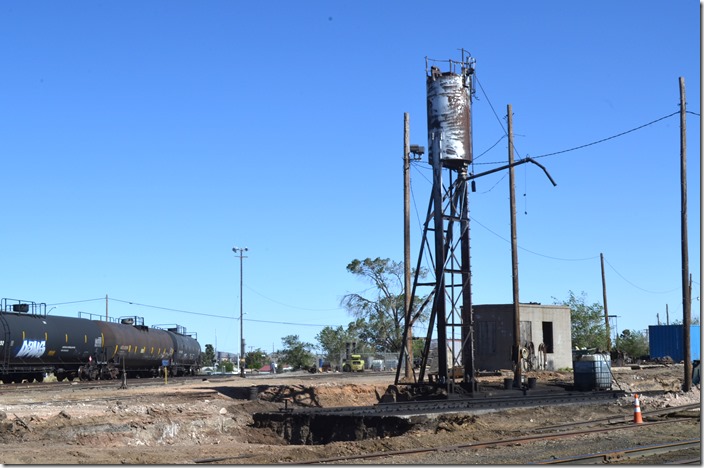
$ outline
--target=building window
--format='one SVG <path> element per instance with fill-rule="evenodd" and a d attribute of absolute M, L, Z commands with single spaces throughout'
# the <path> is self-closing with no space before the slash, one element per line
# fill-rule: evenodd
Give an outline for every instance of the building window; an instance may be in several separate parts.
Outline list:
<path fill-rule="evenodd" d="M 545 346 L 545 353 L 554 353 L 553 328 L 553 322 L 542 322 L 542 326 L 543 342 Z"/>

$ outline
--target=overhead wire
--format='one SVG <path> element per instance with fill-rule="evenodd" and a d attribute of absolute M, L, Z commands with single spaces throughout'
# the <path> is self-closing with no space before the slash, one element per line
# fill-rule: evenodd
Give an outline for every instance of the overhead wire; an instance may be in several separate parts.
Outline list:
<path fill-rule="evenodd" d="M 504 134 L 490 147 L 477 156 L 473 158 L 472 162 L 474 163 L 475 162 L 490 151 L 496 146 L 505 138 L 508 136 Z"/>
<path fill-rule="evenodd" d="M 103 298 L 99 298 L 82 300 L 64 302 L 47 304 L 47 306 L 55 306 L 66 305 L 71 304 L 88 302 L 99 301 L 103 301 L 105 300 L 104 296 Z"/>
<path fill-rule="evenodd" d="M 193 315 L 204 316 L 233 320 L 239 320 L 238 317 L 203 313 L 165 307 L 157 306 L 130 301 L 113 298 L 109 298 L 109 301 L 113 301 L 144 307 L 176 312 Z M 269 323 L 290 325 L 313 326 L 318 326 L 322 327 L 329 326 L 335 326 L 333 325 L 324 325 L 316 324 L 298 323 L 278 321 L 271 321 L 255 319 L 243 318 L 243 321 Z"/>
<path fill-rule="evenodd" d="M 345 310 L 342 308 L 335 308 L 317 309 L 300 307 L 287 304 L 270 298 L 255 290 L 249 286 L 245 285 L 246 288 L 261 297 L 275 303 L 289 308 L 308 311 L 314 311 L 312 312 L 318 311 L 323 312 L 328 311 Z"/>
<path fill-rule="evenodd" d="M 572 258 L 574 259 L 556 257 L 550 256 L 533 251 L 520 246 L 518 248 L 525 251 L 538 256 L 555 260 L 566 261 L 584 261 L 599 258 L 599 256 L 588 257 L 584 258 Z M 489 228 L 474 218 L 470 216 L 470 220 L 471 220 L 499 238 L 509 243 L 512 242 Z"/>
<path fill-rule="evenodd" d="M 579 258 L 573 258 L 575 259 L 555 257 L 543 254 L 518 246 L 518 248 L 527 252 L 542 257 L 560 261 L 585 261 L 600 258 L 600 255 L 596 255 L 591 257 Z M 638 286 L 626 278 L 620 273 L 605 259 L 605 261 L 621 278 L 632 286 L 642 291 L 654 294 L 664 294 L 672 292 L 679 288 L 675 288 L 667 291 L 652 291 Z M 510 244 L 511 241 L 500 235 L 472 217 L 470 217 L 471 220 L 485 229 L 499 238 Z"/>
<path fill-rule="evenodd" d="M 604 138 L 585 144 L 558 151 L 547 153 L 532 157 L 532 159 L 543 158 L 574 151 L 602 143 L 637 131 L 674 116 L 680 113 L 679 110 L 638 126 L 611 136 Z M 506 130 L 475 72 L 475 79 L 488 103 L 497 121 L 504 132 L 503 136 L 487 150 L 481 153 L 475 160 L 484 155 L 498 144 L 507 134 Z M 560 258 L 547 255 L 532 251 L 523 247 L 519 246 L 520 249 L 538 256 L 563 261 L 583 261 L 598 258 L 598 256 L 575 259 Z M 666 293 L 672 291 L 659 292 L 647 290 L 636 285 L 629 281 L 618 272 L 613 266 L 609 264 L 613 270 L 627 282 L 633 286 L 643 291 L 657 294 Z M 475 219 L 470 217 L 475 222 L 506 242 L 510 242 Z M 505 179 L 506 175 L 506 174 L 488 190 L 481 193 L 484 194 L 493 190 L 499 183 Z M 485 162 L 477 164 L 500 164 L 503 162 Z M 686 112 L 699 116 L 699 114 L 691 111 Z M 516 149 L 514 144 L 514 151 Z"/>
<path fill-rule="evenodd" d="M 625 131 L 609 137 L 605 138 L 589 143 L 559 151 L 544 154 L 531 157 L 534 159 L 542 158 L 552 156 L 569 152 L 581 149 L 611 140 L 639 130 L 671 117 L 680 113 L 677 111 L 672 113 L 654 120 L 647 123 L 631 129 Z"/>
<path fill-rule="evenodd" d="M 627 279 L 620 273 L 614 268 L 608 260 L 604 259 L 604 260 L 612 269 L 619 276 L 625 281 L 632 286 L 642 291 L 654 294 L 664 294 L 672 292 L 677 290 L 678 288 L 677 287 L 673 289 L 666 291 L 654 291 L 645 289 L 638 286 L 633 283 Z"/>
<path fill-rule="evenodd" d="M 480 82 L 477 75 L 476 70 L 474 73 L 474 77 L 489 105 L 493 113 L 504 133 L 504 136 L 508 136 L 508 132 L 504 126 L 493 105 L 491 101 Z M 515 145 L 515 142 L 512 143 L 513 148 L 519 160 L 522 159 Z M 495 163 L 488 163 L 476 163 L 479 164 L 497 164 Z M 497 142 L 494 146 L 496 146 Z"/>
<path fill-rule="evenodd" d="M 127 304 L 156 309 L 193 315 L 204 316 L 227 319 L 233 319 L 234 317 L 230 316 L 226 316 L 185 310 L 166 307 L 152 305 L 140 303 L 133 301 L 124 300 L 115 298 L 110 298 L 107 300 Z"/>

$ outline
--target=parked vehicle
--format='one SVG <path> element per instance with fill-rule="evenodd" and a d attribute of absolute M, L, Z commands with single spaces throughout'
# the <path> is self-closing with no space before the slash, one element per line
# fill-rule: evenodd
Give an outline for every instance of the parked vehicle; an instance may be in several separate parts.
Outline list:
<path fill-rule="evenodd" d="M 357 354 L 352 354 L 351 357 L 350 365 L 352 373 L 353 372 L 363 372 L 364 370 L 364 360 L 363 360 L 361 355 Z"/>

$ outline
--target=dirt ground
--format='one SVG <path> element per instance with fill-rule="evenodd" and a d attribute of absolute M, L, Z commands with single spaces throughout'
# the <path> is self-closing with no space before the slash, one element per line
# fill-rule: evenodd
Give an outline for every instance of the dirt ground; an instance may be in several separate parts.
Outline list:
<path fill-rule="evenodd" d="M 243 379 L 237 376 L 216 376 L 194 380 L 130 381 L 127 389 L 119 389 L 119 381 L 100 386 L 88 383 L 23 384 L 0 385 L 0 464 L 190 464 L 205 460 L 227 464 L 266 464 L 294 462 L 366 452 L 466 443 L 475 440 L 492 440 L 550 425 L 633 414 L 633 397 L 629 396 L 598 407 L 581 406 L 516 409 L 478 415 L 448 415 L 439 417 L 435 426 L 414 430 L 400 437 L 349 442 L 336 442 L 322 446 L 293 446 L 269 430 L 253 428 L 252 413 L 283 409 L 282 397 L 291 398 L 294 405 L 330 407 L 375 404 L 394 379 L 394 373 L 365 372 L 360 374 L 317 374 L 293 373 L 271 376 L 253 376 Z M 642 369 L 614 368 L 614 388 L 630 392 L 664 390 L 669 393 L 655 397 L 642 397 L 642 411 L 700 402 L 700 389 L 682 393 L 683 365 L 671 365 Z M 542 382 L 571 382 L 572 373 L 546 372 L 534 375 Z M 437 458 L 422 463 L 495 463 L 486 459 L 452 459 L 458 454 L 448 453 L 445 461 Z M 501 381 L 504 376 L 480 377 L 480 382 Z"/>

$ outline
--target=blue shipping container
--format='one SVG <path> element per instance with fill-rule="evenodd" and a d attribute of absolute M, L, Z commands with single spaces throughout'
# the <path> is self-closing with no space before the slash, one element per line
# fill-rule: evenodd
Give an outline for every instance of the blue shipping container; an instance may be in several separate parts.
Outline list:
<path fill-rule="evenodd" d="M 649 326 L 649 336 L 650 358 L 661 358 L 667 356 L 671 357 L 676 362 L 681 362 L 684 358 L 683 333 L 683 325 L 659 325 L 655 326 Z M 700 360 L 701 348 L 700 325 L 690 325 L 690 351 L 692 361 Z"/>

